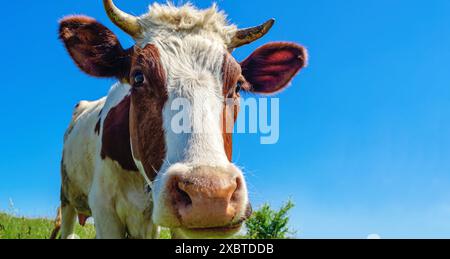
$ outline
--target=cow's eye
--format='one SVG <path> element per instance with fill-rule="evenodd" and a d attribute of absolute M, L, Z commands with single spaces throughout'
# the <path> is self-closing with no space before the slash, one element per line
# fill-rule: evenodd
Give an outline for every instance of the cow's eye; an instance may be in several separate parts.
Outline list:
<path fill-rule="evenodd" d="M 238 93 L 242 90 L 243 82 L 244 81 L 239 80 L 236 85 L 235 92 Z"/>
<path fill-rule="evenodd" d="M 143 74 L 143 73 L 138 71 L 138 72 L 135 73 L 133 79 L 135 87 L 136 86 L 140 86 L 144 83 L 145 79 L 144 75 Z"/>

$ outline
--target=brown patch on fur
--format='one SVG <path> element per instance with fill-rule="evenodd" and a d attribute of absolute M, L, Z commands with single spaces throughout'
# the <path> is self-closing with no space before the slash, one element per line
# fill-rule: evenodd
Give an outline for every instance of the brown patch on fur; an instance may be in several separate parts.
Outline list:
<path fill-rule="evenodd" d="M 133 152 L 135 158 L 141 162 L 149 179 L 152 180 L 156 177 L 157 172 L 162 165 L 166 154 L 165 137 L 163 126 L 163 120 L 162 116 L 163 108 L 168 98 L 166 87 L 166 75 L 161 63 L 158 49 L 153 45 L 147 45 L 144 49 L 135 48 L 135 54 L 132 61 L 132 67 L 130 75 L 130 81 L 133 86 L 131 97 L 130 124 L 130 129 Z M 138 86 L 134 85 L 133 76 L 137 72 L 143 73 L 145 80 L 143 84 Z"/>
<path fill-rule="evenodd" d="M 95 132 L 98 136 L 100 134 L 101 122 L 101 117 L 96 124 L 95 128 Z"/>
<path fill-rule="evenodd" d="M 131 151 L 130 138 L 129 123 L 130 101 L 130 97 L 127 96 L 116 106 L 110 110 L 104 121 L 103 129 L 101 153 L 102 159 L 109 158 L 118 162 L 123 169 L 131 171 L 138 171 L 133 159 Z"/>
<path fill-rule="evenodd" d="M 225 152 L 229 161 L 231 162 L 232 161 L 233 151 L 233 135 L 229 133 L 223 133 L 224 146 Z M 226 121 L 224 121 L 224 124 L 226 124 Z M 224 112 L 226 112 L 225 110 Z"/>
<path fill-rule="evenodd" d="M 64 206 L 68 205 L 69 204 L 68 193 L 67 193 L 69 186 L 69 181 L 67 171 L 64 162 L 64 153 L 63 151 L 63 156 L 61 162 L 61 169 L 60 167 L 61 173 L 61 181 L 62 181 L 60 193 L 60 197 L 61 205 Z"/>
<path fill-rule="evenodd" d="M 223 112 L 222 117 L 222 122 L 223 134 L 224 146 L 225 152 L 230 162 L 232 161 L 233 147 L 233 136 L 232 131 L 238 115 L 239 111 L 239 95 L 236 91 L 236 86 L 239 80 L 242 80 L 243 86 L 244 88 L 245 82 L 241 74 L 241 67 L 230 54 L 225 54 L 222 68 L 223 82 L 223 93 L 225 100 Z"/>
<path fill-rule="evenodd" d="M 69 125 L 69 126 L 64 135 L 64 141 L 65 143 L 72 132 L 75 125 L 73 122 Z"/>
<path fill-rule="evenodd" d="M 69 177 L 64 161 L 64 151 L 63 156 L 61 163 L 61 181 L 62 179 L 60 197 L 62 207 L 69 205 L 74 207 L 77 211 L 86 215 L 91 215 L 92 213 L 88 203 L 88 199 L 87 195 L 78 193 L 74 196 L 74 186 Z"/>
<path fill-rule="evenodd" d="M 89 218 L 90 217 L 83 214 L 78 214 L 78 221 L 80 225 L 84 227 L 85 226 L 87 221 Z"/>
<path fill-rule="evenodd" d="M 130 64 L 130 51 L 123 49 L 115 34 L 94 19 L 86 16 L 70 16 L 60 20 L 59 37 L 63 42 L 70 55 L 80 69 L 90 75 L 98 77 L 114 77 L 121 78 L 128 75 Z"/>
<path fill-rule="evenodd" d="M 62 214 L 61 207 L 59 207 L 57 211 L 57 215 L 54 224 L 54 228 L 51 234 L 50 239 L 54 240 L 55 239 L 56 239 L 61 228 L 62 222 Z"/>

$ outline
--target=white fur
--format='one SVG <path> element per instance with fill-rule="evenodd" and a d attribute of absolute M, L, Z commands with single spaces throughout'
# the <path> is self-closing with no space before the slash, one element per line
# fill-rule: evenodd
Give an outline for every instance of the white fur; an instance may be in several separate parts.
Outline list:
<path fill-rule="evenodd" d="M 68 239 L 77 240 L 77 239 L 81 239 L 78 235 L 74 234 L 72 234 L 66 238 Z"/>
<path fill-rule="evenodd" d="M 219 11 L 215 5 L 208 9 L 200 10 L 189 4 L 184 5 L 180 7 L 176 7 L 170 4 L 164 5 L 155 3 L 149 7 L 149 12 L 139 17 L 139 22 L 144 31 L 138 39 L 138 43 L 142 45 L 159 39 L 159 40 L 174 36 L 181 39 L 188 35 L 199 35 L 205 38 L 213 39 L 222 44 L 224 48 L 229 44 L 232 38 L 237 32 L 237 26 L 228 23 L 225 13 Z"/>

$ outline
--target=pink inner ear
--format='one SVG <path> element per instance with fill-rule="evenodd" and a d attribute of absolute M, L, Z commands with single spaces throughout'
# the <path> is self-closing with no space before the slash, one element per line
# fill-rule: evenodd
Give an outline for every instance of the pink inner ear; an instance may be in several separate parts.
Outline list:
<path fill-rule="evenodd" d="M 305 66 L 307 57 L 305 49 L 297 44 L 289 43 L 270 43 L 258 49 L 249 57 L 241 63 L 243 74 L 246 79 L 252 86 L 252 91 L 259 93 L 265 93 L 269 94 L 278 92 L 285 88 L 296 74 Z"/>
<path fill-rule="evenodd" d="M 267 59 L 268 63 L 287 62 L 291 61 L 295 57 L 293 52 L 286 50 L 279 50 L 279 51 L 271 53 L 270 54 Z"/>

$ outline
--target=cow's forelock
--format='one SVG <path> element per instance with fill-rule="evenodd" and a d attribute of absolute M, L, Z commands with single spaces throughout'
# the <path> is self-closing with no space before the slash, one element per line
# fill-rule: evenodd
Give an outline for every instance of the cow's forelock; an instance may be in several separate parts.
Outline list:
<path fill-rule="evenodd" d="M 175 36 L 179 38 L 183 38 L 187 35 L 199 35 L 208 38 L 214 38 L 216 42 L 221 44 L 225 47 L 229 44 L 232 38 L 237 33 L 237 27 L 227 21 L 227 17 L 225 13 L 219 10 L 215 4 L 209 9 L 200 10 L 190 4 L 186 4 L 177 8 L 171 4 L 163 5 L 155 3 L 149 7 L 149 12 L 139 17 L 138 21 L 142 29 L 141 35 L 136 38 L 138 44 L 143 45 L 157 41 L 165 41 L 168 37 Z"/>

